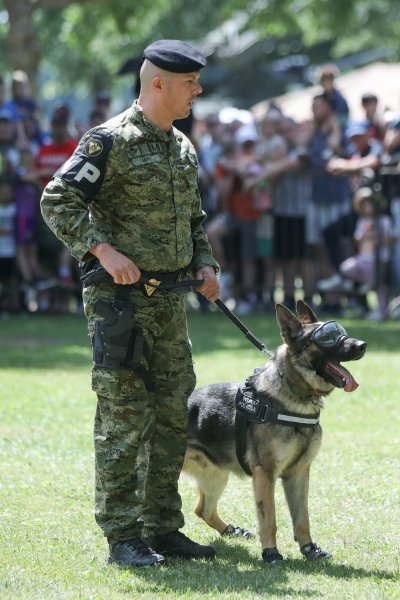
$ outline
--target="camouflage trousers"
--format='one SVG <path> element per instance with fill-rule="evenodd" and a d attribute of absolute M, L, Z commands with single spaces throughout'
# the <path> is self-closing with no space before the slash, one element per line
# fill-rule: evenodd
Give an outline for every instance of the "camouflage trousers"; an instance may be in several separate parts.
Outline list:
<path fill-rule="evenodd" d="M 159 291 L 148 299 L 137 289 L 132 289 L 130 299 L 134 307 L 135 326 L 142 328 L 147 346 L 144 363 L 154 384 L 154 390 L 149 391 L 142 377 L 131 368 L 111 369 L 94 365 L 92 373 L 92 387 L 98 398 L 94 427 L 95 465 L 95 518 L 107 538 L 113 541 L 164 533 L 181 528 L 184 523 L 181 500 L 178 489 L 178 481 L 185 454 L 187 439 L 187 400 L 196 385 L 186 319 L 184 296 Z M 100 318 L 93 310 L 97 299 L 112 301 L 115 287 L 103 285 L 84 289 L 85 312 L 88 319 L 89 334 L 93 337 L 96 320 Z"/>

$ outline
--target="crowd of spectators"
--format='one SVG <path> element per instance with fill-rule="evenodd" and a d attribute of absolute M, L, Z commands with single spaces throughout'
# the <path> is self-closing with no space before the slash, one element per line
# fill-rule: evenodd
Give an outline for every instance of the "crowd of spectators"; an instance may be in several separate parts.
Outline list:
<path fill-rule="evenodd" d="M 221 281 L 224 300 L 239 314 L 272 308 L 277 299 L 292 309 L 298 296 L 330 315 L 345 311 L 352 315 L 367 315 L 370 319 L 382 320 L 387 317 L 390 295 L 399 289 L 398 266 L 394 261 L 399 229 L 397 214 L 400 198 L 400 121 L 393 112 L 380 105 L 377 95 L 366 91 L 359 100 L 365 117 L 354 121 L 344 97 L 335 86 L 336 70 L 328 65 L 320 71 L 320 90 L 312 99 L 309 115 L 298 121 L 285 114 L 272 100 L 263 118 L 257 122 L 250 112 L 227 108 L 207 117 L 197 138 L 204 206 L 208 214 L 206 229 L 215 254 L 222 267 Z M 352 256 L 358 267 L 350 269 L 348 260 Z M 396 102 L 386 98 L 385 102 Z"/>
<path fill-rule="evenodd" d="M 203 118 L 177 124 L 194 142 L 199 155 L 201 193 L 207 217 L 205 227 L 215 255 L 221 266 L 222 299 L 240 315 L 256 310 L 269 311 L 277 300 L 293 309 L 298 296 L 331 315 L 349 308 L 355 314 L 381 320 L 386 318 L 391 294 L 400 292 L 400 256 L 396 258 L 400 226 L 400 161 L 400 119 L 367 90 L 360 99 L 365 116 L 362 120 L 353 120 L 346 100 L 335 85 L 336 70 L 328 65 L 320 72 L 320 90 L 312 100 L 309 112 L 302 120 L 295 120 L 271 100 L 263 119 L 257 121 L 250 111 L 226 107 Z M 61 103 L 51 113 L 49 131 L 42 127 L 38 103 L 32 96 L 26 74 L 18 70 L 13 74 L 9 89 L 0 78 L 0 312 L 27 311 L 52 312 L 80 310 L 80 285 L 77 263 L 42 222 L 39 205 L 42 189 L 62 163 L 70 157 L 84 132 L 110 118 L 110 95 L 104 90 L 94 100 L 87 124 L 73 123 L 70 107 Z M 370 307 L 371 290 L 376 293 L 377 303 Z M 199 297 L 200 308 L 207 309 Z M 383 101 L 393 105 L 392 98 Z"/>
<path fill-rule="evenodd" d="M 3 316 L 17 311 L 62 312 L 79 309 L 81 304 L 81 292 L 77 262 L 44 224 L 40 212 L 40 200 L 42 191 L 55 172 L 73 153 L 81 136 L 90 128 L 103 122 L 109 117 L 110 97 L 106 91 L 100 92 L 94 100 L 87 124 L 73 121 L 70 105 L 61 103 L 55 107 L 50 116 L 48 129 L 43 126 L 37 101 L 32 95 L 27 74 L 21 71 L 15 71 L 12 76 L 9 91 L 4 80 L 0 78 L 0 311 Z"/>

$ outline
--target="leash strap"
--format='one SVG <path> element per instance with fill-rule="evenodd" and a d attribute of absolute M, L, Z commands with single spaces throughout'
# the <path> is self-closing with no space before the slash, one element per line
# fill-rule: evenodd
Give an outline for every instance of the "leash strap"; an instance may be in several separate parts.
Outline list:
<path fill-rule="evenodd" d="M 265 355 L 269 356 L 270 358 L 274 356 L 273 352 L 268 349 L 266 345 L 257 338 L 244 324 L 220 299 L 216 299 L 215 303 L 221 310 L 245 335 L 254 346 Z"/>
<path fill-rule="evenodd" d="M 219 299 L 214 302 L 220 309 L 245 335 L 250 342 L 263 354 L 272 358 L 275 354 L 268 349 L 266 345 L 253 334 L 245 325 L 226 305 L 226 304 Z M 167 291 L 176 288 L 194 288 L 202 284 L 204 280 L 192 279 L 186 279 L 176 282 L 168 282 L 157 284 L 153 283 L 151 280 L 141 277 L 138 282 L 138 283 L 158 289 L 162 289 Z"/>
<path fill-rule="evenodd" d="M 132 285 L 142 285 L 147 292 L 148 297 L 157 290 L 169 291 L 174 289 L 183 288 L 194 288 L 202 284 L 204 280 L 198 279 L 184 279 L 180 281 L 160 281 L 147 277 L 141 276 L 139 281 Z M 92 260 L 80 263 L 81 272 L 82 274 L 80 278 L 82 282 L 85 286 L 98 284 L 107 281 L 112 283 L 113 279 L 109 273 L 101 266 L 98 260 Z M 244 324 L 219 298 L 214 302 L 218 307 L 245 335 L 254 346 L 265 355 L 273 358 L 274 355 Z M 119 286 L 128 290 L 132 287 L 130 284 L 125 286 Z"/>

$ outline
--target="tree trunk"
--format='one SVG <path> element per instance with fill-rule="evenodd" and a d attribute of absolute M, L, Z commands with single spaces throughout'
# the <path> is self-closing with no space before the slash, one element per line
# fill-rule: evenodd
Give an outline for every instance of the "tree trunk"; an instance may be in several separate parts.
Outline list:
<path fill-rule="evenodd" d="M 5 5 L 8 12 L 9 20 L 9 30 L 7 42 L 10 63 L 12 70 L 24 70 L 28 74 L 33 90 L 36 86 L 36 82 L 41 55 L 37 39 L 37 33 L 34 26 L 33 19 L 33 14 L 37 4 L 29 0 L 4 0 Z"/>
<path fill-rule="evenodd" d="M 9 30 L 7 40 L 7 45 L 9 56 L 9 60 L 12 70 L 24 70 L 28 75 L 34 92 L 35 92 L 40 61 L 41 61 L 41 54 L 39 34 L 36 30 L 33 18 L 34 11 L 39 8 L 50 8 L 62 10 L 75 2 L 84 3 L 92 2 L 94 0 L 3 0 L 8 13 L 9 23 Z"/>

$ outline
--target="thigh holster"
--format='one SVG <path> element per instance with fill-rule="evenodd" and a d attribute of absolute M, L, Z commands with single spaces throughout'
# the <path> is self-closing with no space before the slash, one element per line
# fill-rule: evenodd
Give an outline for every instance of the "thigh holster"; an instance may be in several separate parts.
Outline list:
<path fill-rule="evenodd" d="M 111 305 L 101 300 L 96 303 L 95 312 L 105 319 L 96 322 L 93 340 L 93 360 L 96 365 L 111 368 L 118 368 L 125 367 L 136 368 L 141 364 L 141 360 L 144 353 L 144 336 L 142 330 L 134 327 L 133 309 L 131 303 L 113 302 Z"/>

